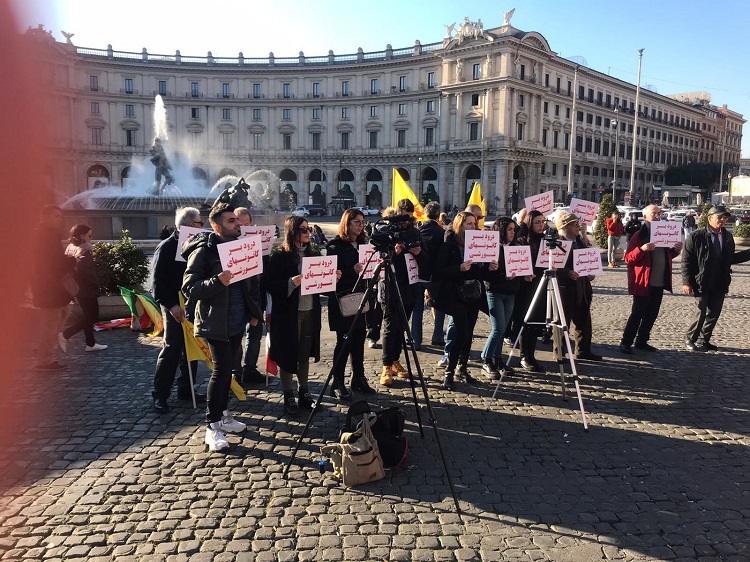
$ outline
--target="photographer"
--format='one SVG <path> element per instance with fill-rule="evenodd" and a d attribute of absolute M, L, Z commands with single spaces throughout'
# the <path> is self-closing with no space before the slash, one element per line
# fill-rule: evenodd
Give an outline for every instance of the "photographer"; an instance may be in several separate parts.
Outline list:
<path fill-rule="evenodd" d="M 406 257 L 406 253 L 411 254 L 415 259 L 420 270 L 428 267 L 428 257 L 413 219 L 414 205 L 409 199 L 402 199 L 396 205 L 397 216 L 393 218 L 402 220 L 392 220 L 388 225 L 378 228 L 373 237 L 373 242 L 376 246 L 388 240 L 393 244 L 392 261 L 395 271 L 395 280 L 402 298 L 407 319 L 411 316 L 418 291 L 418 284 L 409 285 Z M 383 369 L 380 382 L 386 387 L 392 385 L 394 375 L 403 378 L 408 378 L 408 372 L 400 365 L 399 358 L 403 343 L 403 333 L 406 328 L 403 324 L 399 309 L 398 296 L 394 287 L 385 286 L 385 305 L 384 310 L 383 351 L 382 355 Z"/>

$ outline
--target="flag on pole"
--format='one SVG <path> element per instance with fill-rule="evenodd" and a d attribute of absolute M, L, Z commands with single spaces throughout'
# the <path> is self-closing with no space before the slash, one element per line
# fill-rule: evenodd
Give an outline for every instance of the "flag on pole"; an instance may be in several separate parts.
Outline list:
<path fill-rule="evenodd" d="M 144 330 L 153 324 L 153 331 L 147 335 L 154 337 L 162 333 L 163 329 L 163 318 L 159 307 L 152 297 L 148 295 L 135 292 L 120 286 L 120 292 L 131 312 L 131 329 L 138 331 Z"/>
<path fill-rule="evenodd" d="M 473 204 L 477 205 L 481 208 L 483 217 L 486 217 L 487 212 L 486 209 L 486 204 L 482 197 L 481 192 L 481 187 L 479 183 L 475 182 L 471 193 L 468 201 L 468 205 Z M 477 227 L 480 231 L 484 229 L 484 223 L 485 219 L 483 218 L 478 221 Z"/>
<path fill-rule="evenodd" d="M 392 205 L 395 209 L 398 202 L 403 199 L 409 199 L 413 204 L 415 209 L 414 216 L 418 221 L 423 221 L 426 217 L 423 206 L 419 202 L 415 194 L 404 180 L 396 168 L 393 168 Z"/>

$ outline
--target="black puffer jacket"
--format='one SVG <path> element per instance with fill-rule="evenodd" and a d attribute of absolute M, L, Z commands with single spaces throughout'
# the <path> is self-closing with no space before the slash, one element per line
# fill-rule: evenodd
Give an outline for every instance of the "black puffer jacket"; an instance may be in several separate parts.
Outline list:
<path fill-rule="evenodd" d="M 204 338 L 228 341 L 229 289 L 217 277 L 222 271 L 218 250 L 218 246 L 222 241 L 216 233 L 200 233 L 188 240 L 183 248 L 182 255 L 188 262 L 183 279 L 182 291 L 187 296 L 190 303 L 195 305 L 195 335 Z M 236 282 L 241 284 L 249 314 L 248 322 L 251 317 L 262 321 L 263 315 L 258 303 L 258 296 L 250 277 Z"/>

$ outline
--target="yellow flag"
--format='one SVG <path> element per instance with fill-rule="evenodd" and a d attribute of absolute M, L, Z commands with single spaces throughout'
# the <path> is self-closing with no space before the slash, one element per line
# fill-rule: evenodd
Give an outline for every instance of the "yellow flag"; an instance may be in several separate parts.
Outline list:
<path fill-rule="evenodd" d="M 408 199 L 413 203 L 415 209 L 414 216 L 418 221 L 423 221 L 426 217 L 423 206 L 419 202 L 417 198 L 411 189 L 398 172 L 394 167 L 393 172 L 392 205 L 395 209 L 399 200 Z"/>
<path fill-rule="evenodd" d="M 481 195 L 481 187 L 479 183 L 475 182 L 470 196 L 467 205 L 473 204 L 477 205 L 481 208 L 482 212 L 482 216 L 485 217 L 487 213 L 486 208 L 486 204 Z M 483 218 L 478 221 L 478 229 L 483 231 L 484 227 L 484 218 Z"/>
<path fill-rule="evenodd" d="M 145 295 L 135 293 L 144 310 L 149 317 L 153 325 L 153 331 L 147 335 L 151 337 L 155 337 L 162 333 L 164 326 L 163 322 L 164 322 L 161 312 L 152 300 Z"/>

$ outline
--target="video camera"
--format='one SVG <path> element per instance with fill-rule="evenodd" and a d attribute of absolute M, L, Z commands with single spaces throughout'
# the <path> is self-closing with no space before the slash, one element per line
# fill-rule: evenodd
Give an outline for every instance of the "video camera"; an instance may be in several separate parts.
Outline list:
<path fill-rule="evenodd" d="M 555 248 L 563 249 L 563 245 L 559 238 L 558 230 L 548 229 L 543 238 L 544 241 L 549 249 L 552 250 Z"/>
<path fill-rule="evenodd" d="M 382 252 L 390 249 L 394 249 L 396 244 L 401 243 L 408 249 L 420 246 L 421 243 L 418 231 L 414 228 L 403 228 L 405 223 L 412 224 L 412 218 L 406 214 L 384 217 L 376 223 L 371 237 L 371 241 L 375 249 Z"/>

